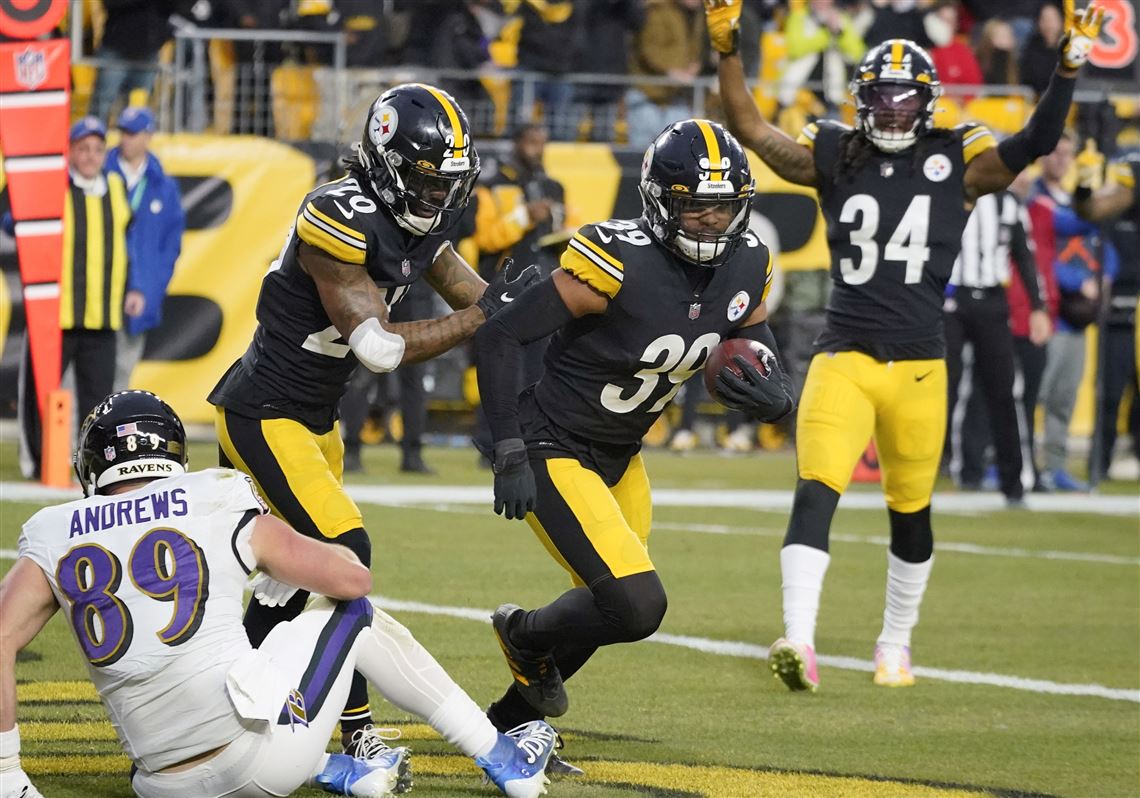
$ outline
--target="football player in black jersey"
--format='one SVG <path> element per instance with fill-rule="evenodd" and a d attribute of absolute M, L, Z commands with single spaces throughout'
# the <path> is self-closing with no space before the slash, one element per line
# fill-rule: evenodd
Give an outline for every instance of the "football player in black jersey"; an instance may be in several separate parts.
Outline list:
<path fill-rule="evenodd" d="M 689 119 L 670 126 L 650 145 L 644 157 L 640 187 L 644 210 L 642 218 L 584 225 L 572 238 L 554 273 L 528 290 L 475 334 L 479 384 L 493 438 L 495 512 L 527 521 L 554 558 L 570 573 L 574 587 L 543 607 L 529 611 L 506 603 L 493 614 L 493 626 L 515 678 L 510 689 L 487 713 L 498 728 L 511 728 L 522 720 L 562 715 L 569 705 L 562 681 L 578 671 L 599 646 L 641 640 L 656 631 L 666 610 L 666 595 L 647 550 L 651 513 L 649 481 L 639 452 L 642 438 L 686 380 L 699 371 L 707 356 L 725 337 L 756 339 L 771 351 L 768 377 L 743 361 L 743 377 L 725 367 L 717 378 L 721 400 L 759 419 L 773 422 L 793 410 L 792 383 L 779 367 L 764 303 L 772 277 L 771 252 L 748 228 L 754 181 L 741 144 L 717 123 Z M 524 344 L 552 334 L 540 380 L 519 394 L 516 385 Z"/>
<path fill-rule="evenodd" d="M 264 278 L 256 312 L 258 323 L 250 348 L 227 371 L 208 397 L 215 406 L 221 465 L 239 468 L 252 477 L 274 512 L 304 534 L 349 546 L 368 566 L 371 548 L 358 508 L 342 487 L 344 449 L 337 422 L 337 406 L 357 362 L 377 373 L 436 356 L 468 338 L 501 307 L 508 280 L 521 280 L 516 291 L 537 275 L 535 270 L 501 272 L 492 291 L 454 250 L 449 231 L 466 206 L 480 168 L 466 115 L 449 95 L 433 86 L 406 83 L 383 92 L 370 107 L 361 141 L 342 178 L 318 187 L 304 198 L 281 253 Z M 258 583 L 244 621 L 253 644 L 257 646 L 276 623 L 296 617 L 304 606 L 307 593 L 278 590 L 267 578 Z M 390 323 L 387 310 L 421 277 L 455 310 L 442 318 L 404 323 Z M 365 681 L 356 675 L 341 725 L 346 748 L 355 739 L 353 754 L 368 747 L 370 718 Z"/>
<path fill-rule="evenodd" d="M 911 686 L 910 641 L 932 564 L 930 504 L 944 439 L 947 393 L 942 326 L 943 297 L 972 203 L 981 195 L 1004 189 L 1032 160 L 1053 150 L 1062 133 L 1078 69 L 1086 61 L 1104 14 L 1095 7 L 1076 15 L 1072 0 L 1065 0 L 1066 33 L 1060 45 L 1060 64 L 1025 128 L 998 145 L 985 127 L 967 124 L 949 131 L 933 128 L 932 116 L 941 88 L 930 56 L 911 41 L 894 39 L 872 48 L 856 68 L 851 87 L 858 115 L 855 128 L 824 121 L 808 125 L 796 141 L 763 120 L 746 85 L 737 46 L 741 0 L 705 0 L 710 41 L 719 54 L 719 82 L 730 129 L 784 180 L 817 188 L 831 250 L 833 290 L 800 401 L 796 439 L 799 480 L 781 558 L 785 633 L 769 650 L 770 668 L 794 691 L 818 688 L 814 641 L 820 593 L 829 561 L 828 540 L 832 514 L 870 437 L 875 436 L 891 529 L 884 625 L 875 647 L 875 685 Z"/>

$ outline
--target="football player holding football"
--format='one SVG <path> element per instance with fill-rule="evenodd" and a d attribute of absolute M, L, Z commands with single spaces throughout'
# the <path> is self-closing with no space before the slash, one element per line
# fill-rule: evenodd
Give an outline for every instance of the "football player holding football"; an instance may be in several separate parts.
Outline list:
<path fill-rule="evenodd" d="M 337 422 L 338 403 L 357 364 L 379 373 L 436 356 L 468 338 L 503 305 L 506 282 L 516 280 L 515 293 L 537 274 L 536 270 L 503 269 L 492 291 L 456 252 L 448 232 L 466 206 L 481 166 L 466 115 L 448 94 L 430 85 L 404 84 L 385 91 L 370 106 L 360 144 L 343 177 L 314 189 L 304 199 L 281 252 L 264 279 L 256 310 L 258 324 L 250 348 L 228 370 L 208 397 L 215 406 L 221 464 L 249 473 L 275 512 L 303 534 L 349 546 L 368 566 L 371 546 L 358 508 L 342 487 L 344 448 Z M 308 593 L 283 590 L 261 579 L 244 620 L 254 646 L 278 623 L 295 617 L 303 607 Z M 402 323 L 388 321 L 388 310 L 421 277 L 455 310 L 442 318 Z M 342 722 L 344 744 L 356 751 L 367 737 L 371 720 L 365 683 L 356 678 Z"/>
<path fill-rule="evenodd" d="M 1034 158 L 1052 151 L 1062 133 L 1078 69 L 1086 61 L 1104 14 L 1094 7 L 1075 15 L 1072 0 L 1065 0 L 1066 33 L 1060 45 L 1060 64 L 1025 128 L 998 144 L 986 128 L 971 123 L 948 131 L 934 128 L 932 116 L 942 89 L 929 54 L 909 40 L 888 40 L 869 51 L 856 69 L 850 86 L 858 113 L 854 129 L 828 120 L 809 124 L 795 141 L 764 121 L 747 89 L 737 47 L 741 0 L 705 0 L 710 41 L 719 54 L 719 82 L 730 129 L 784 180 L 817 188 L 831 250 L 833 290 L 801 398 L 796 437 L 798 482 L 781 560 L 785 633 L 769 650 L 770 668 L 793 690 L 816 690 L 819 683 L 814 648 L 819 599 L 828 562 L 829 529 L 838 501 L 869 438 L 875 436 L 890 524 L 885 619 L 875 649 L 875 685 L 912 686 L 910 640 L 932 566 L 933 538 L 929 509 L 944 439 L 947 393 L 942 322 L 943 297 L 972 204 L 979 196 L 1004 189 Z"/>
<path fill-rule="evenodd" d="M 543 607 L 529 610 L 505 603 L 493 615 L 494 630 L 515 679 L 487 714 L 498 728 L 565 713 L 569 704 L 562 682 L 580 669 L 599 646 L 640 640 L 654 633 L 666 612 L 666 594 L 648 552 L 651 517 L 650 485 L 640 451 L 642 438 L 688 378 L 699 371 L 711 351 L 726 337 L 748 338 L 762 344 L 766 369 L 757 369 L 738 356 L 739 375 L 727 364 L 716 377 L 720 400 L 763 421 L 777 421 L 794 409 L 791 380 L 779 367 L 765 302 L 772 277 L 772 253 L 748 228 L 754 183 L 745 153 L 736 139 L 718 124 L 695 118 L 665 128 L 645 153 L 639 186 L 644 210 L 642 218 L 586 224 L 575 233 L 552 276 L 534 285 L 475 334 L 479 385 L 493 437 L 494 510 L 510 519 L 525 519 L 550 553 L 569 573 L 574 586 Z M 524 345 L 552 334 L 541 378 L 520 394 L 516 385 Z"/>

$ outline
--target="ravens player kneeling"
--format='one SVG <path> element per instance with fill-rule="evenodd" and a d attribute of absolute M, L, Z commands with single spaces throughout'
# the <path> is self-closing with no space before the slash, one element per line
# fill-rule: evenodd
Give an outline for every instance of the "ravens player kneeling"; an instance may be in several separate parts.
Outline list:
<path fill-rule="evenodd" d="M 876 46 L 858 64 L 850 87 L 858 110 L 855 129 L 826 120 L 808 125 L 796 142 L 763 120 L 745 83 L 737 46 L 741 0 L 705 0 L 710 43 L 720 53 L 719 82 L 730 129 L 783 179 L 818 189 L 831 252 L 833 290 L 801 397 L 796 434 L 798 482 L 781 558 L 785 633 L 770 649 L 770 667 L 793 690 L 815 690 L 819 684 L 813 643 L 822 584 L 829 563 L 828 540 L 832 517 L 857 461 L 872 434 L 877 447 L 890 523 L 885 619 L 875 649 L 875 685 L 912 686 L 910 641 L 931 569 L 933 546 L 930 505 L 945 433 L 947 393 L 942 311 L 944 294 L 973 202 L 980 196 L 1005 189 L 1031 161 L 1055 149 L 1072 99 L 1077 71 L 1088 56 L 1104 15 L 1095 7 L 1076 15 L 1072 0 L 1065 0 L 1066 33 L 1060 44 L 1060 64 L 1025 128 L 1000 144 L 979 124 L 938 131 L 931 118 L 942 88 L 929 55 L 913 42 L 896 38 Z"/>
<path fill-rule="evenodd" d="M 642 218 L 589 224 L 577 230 L 553 275 L 530 288 L 480 330 L 475 337 L 480 391 L 492 431 L 495 511 L 515 520 L 525 518 L 550 553 L 570 574 L 574 587 L 543 607 L 529 611 L 507 603 L 494 612 L 493 625 L 515 680 L 487 714 L 499 729 L 566 712 L 568 701 L 562 682 L 579 670 L 599 646 L 641 640 L 656 631 L 666 611 L 666 594 L 648 552 L 651 516 L 650 486 L 640 452 L 642 438 L 675 395 L 723 338 L 754 338 L 775 352 L 765 301 L 772 277 L 772 253 L 748 228 L 754 185 L 745 153 L 735 138 L 716 123 L 689 119 L 670 126 L 649 146 L 643 162 L 640 189 L 644 210 Z M 795 407 L 790 379 L 777 367 L 767 379 L 748 365 L 742 379 L 726 367 L 718 379 L 721 398 L 762 421 L 776 421 Z M 553 333 L 540 380 L 519 394 L 516 387 L 523 345 Z"/>

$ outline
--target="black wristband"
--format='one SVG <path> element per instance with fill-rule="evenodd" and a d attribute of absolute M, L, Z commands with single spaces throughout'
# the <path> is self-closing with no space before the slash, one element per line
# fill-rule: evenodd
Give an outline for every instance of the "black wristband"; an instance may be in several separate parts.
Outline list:
<path fill-rule="evenodd" d="M 1079 204 L 1087 201 L 1091 199 L 1093 192 L 1091 188 L 1086 186 L 1078 186 L 1073 195 L 1074 204 Z"/>

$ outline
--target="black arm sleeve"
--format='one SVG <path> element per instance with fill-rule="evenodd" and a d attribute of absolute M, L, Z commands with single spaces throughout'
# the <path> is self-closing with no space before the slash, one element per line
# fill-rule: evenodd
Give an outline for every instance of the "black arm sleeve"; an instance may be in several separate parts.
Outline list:
<path fill-rule="evenodd" d="M 475 356 L 480 397 L 495 442 L 522 436 L 518 418 L 518 394 L 523 387 L 519 384 L 523 358 L 523 345 L 539 340 L 553 333 L 574 318 L 563 301 L 552 279 L 548 277 L 525 290 L 519 297 L 481 326 L 474 337 Z"/>
<path fill-rule="evenodd" d="M 1023 223 L 1023 211 L 1019 209 L 1019 214 L 1011 230 L 1010 251 L 1025 289 L 1033 310 L 1040 310 L 1045 308 L 1039 285 L 1037 270 L 1036 259 L 1031 240 L 1028 238 L 1026 229 Z"/>
<path fill-rule="evenodd" d="M 998 153 L 1002 161 L 1011 172 L 1018 174 L 1037 158 L 1054 150 L 1064 130 L 1065 120 L 1072 102 L 1076 78 L 1065 78 L 1054 72 L 1032 115 L 1024 129 L 998 144 Z"/>
<path fill-rule="evenodd" d="M 774 423 L 781 420 L 794 410 L 798 402 L 796 396 L 795 385 L 792 379 L 780 362 L 779 351 L 774 337 L 766 320 L 765 321 L 735 330 L 731 337 L 754 340 L 764 345 L 772 352 L 776 359 L 778 368 L 778 379 L 791 401 L 788 411 L 778 418 L 767 419 L 767 423 Z"/>

